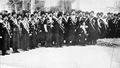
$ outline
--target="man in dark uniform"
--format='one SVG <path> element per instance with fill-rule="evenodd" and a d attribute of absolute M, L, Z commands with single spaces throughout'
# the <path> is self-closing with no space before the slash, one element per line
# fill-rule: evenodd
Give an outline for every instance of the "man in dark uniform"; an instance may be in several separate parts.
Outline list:
<path fill-rule="evenodd" d="M 47 24 L 47 32 L 46 37 L 47 45 L 45 46 L 49 47 L 52 47 L 52 30 L 53 26 L 52 23 L 51 23 L 49 18 L 46 18 Z"/>
<path fill-rule="evenodd" d="M 87 30 L 86 30 L 89 27 L 86 24 L 88 22 L 89 19 L 89 13 L 87 12 L 82 14 L 81 17 L 78 18 L 78 21 L 79 22 L 76 30 L 76 41 L 77 41 L 77 44 L 84 45 L 86 44 L 86 40 L 87 40 Z M 85 15 L 84 15 L 85 14 Z"/>
<path fill-rule="evenodd" d="M 30 32 L 29 30 L 30 36 L 30 49 L 34 49 L 36 45 L 36 37 L 35 30 L 35 26 L 34 15 L 32 13 L 31 18 L 31 19 L 29 23 L 30 29 L 29 27 Z"/>
<path fill-rule="evenodd" d="M 75 35 L 76 33 L 75 37 L 76 43 L 78 46 L 81 42 L 81 40 L 82 30 L 80 26 L 84 23 L 86 23 L 86 22 L 88 18 L 89 17 L 86 18 L 84 14 L 86 13 L 83 13 L 77 18 L 76 29 Z"/>
<path fill-rule="evenodd" d="M 38 29 L 38 25 L 40 21 L 40 19 L 38 17 L 38 12 L 36 10 L 34 13 L 34 17 L 35 29 L 35 38 L 36 42 L 35 43 L 35 47 L 38 47 L 39 41 L 39 36 L 38 38 L 39 34 L 38 36 L 39 30 Z"/>
<path fill-rule="evenodd" d="M 4 35 L 4 45 L 7 46 L 7 50 L 10 50 L 10 37 L 11 39 L 10 30 L 10 23 L 8 22 L 8 18 L 7 14 L 4 14 L 3 17 L 3 21 L 5 29 L 6 29 Z"/>
<path fill-rule="evenodd" d="M 27 51 L 28 51 L 29 45 L 29 25 L 27 16 L 23 16 L 23 19 L 21 24 L 22 32 L 22 50 Z"/>
<path fill-rule="evenodd" d="M 116 30 L 117 30 L 116 33 L 117 38 L 120 38 L 120 13 L 118 13 L 118 15 L 117 20 L 115 24 L 117 25 Z"/>
<path fill-rule="evenodd" d="M 13 53 L 19 53 L 18 48 L 18 32 L 19 34 L 18 29 L 19 31 L 17 24 L 17 19 L 16 18 L 17 16 L 15 12 L 13 12 L 12 15 L 13 16 L 10 21 L 9 21 L 11 25 L 12 34 L 12 38 L 11 42 L 12 40 L 12 45 Z"/>
<path fill-rule="evenodd" d="M 55 47 L 59 46 L 57 45 L 59 42 L 59 28 L 58 30 L 59 26 L 58 21 L 57 22 L 57 17 L 54 17 L 53 20 L 54 21 L 53 24 L 52 35 L 53 33 L 52 37 L 53 45 Z"/>
<path fill-rule="evenodd" d="M 38 28 L 39 32 L 39 40 L 41 44 L 42 47 L 44 47 L 46 43 L 46 33 L 45 28 L 44 28 L 46 24 L 45 19 L 45 12 L 41 12 L 41 16 L 38 26 L 39 24 L 39 30 Z"/>
<path fill-rule="evenodd" d="M 5 44 L 4 39 L 4 35 L 6 32 L 5 33 L 6 29 L 3 24 L 2 15 L 1 13 L 0 15 L 0 50 L 2 50 L 2 55 L 10 55 L 5 51 L 7 51 L 6 46 L 3 44 Z"/>
<path fill-rule="evenodd" d="M 88 19 L 86 24 L 88 27 L 87 32 L 88 30 L 88 36 L 87 40 L 88 44 L 95 44 L 98 38 L 98 37 L 97 24 L 96 26 L 97 22 L 97 18 L 94 17 L 94 12 L 92 11 L 91 10 L 90 15 L 89 19 Z"/>
<path fill-rule="evenodd" d="M 107 33 L 108 38 L 113 38 L 113 36 L 115 32 L 114 33 L 115 29 L 115 24 L 112 22 L 114 22 L 114 18 L 113 18 L 111 13 L 106 14 L 108 15 L 107 21 L 108 23 L 108 35 Z"/>
<path fill-rule="evenodd" d="M 64 40 L 64 43 L 66 44 L 70 43 L 68 42 L 69 40 L 68 39 L 69 35 L 68 37 L 69 33 L 69 25 L 68 25 L 69 13 L 67 11 L 63 18 L 64 21 L 63 22 L 65 34 L 64 32 L 64 38 L 63 36 Z"/>
<path fill-rule="evenodd" d="M 77 20 L 76 19 L 76 15 L 74 14 L 76 14 L 74 10 L 71 14 L 71 15 L 68 20 L 68 24 L 69 26 L 68 25 L 69 29 L 68 33 L 69 35 L 68 40 L 68 44 L 74 44 L 75 34 L 75 28 Z"/>
<path fill-rule="evenodd" d="M 47 20 L 45 13 L 47 12 L 42 11 L 41 14 L 42 18 L 41 16 L 41 25 L 40 29 L 41 31 L 39 35 L 40 36 L 41 46 L 46 47 L 47 47 L 48 37 L 48 30 L 47 26 L 48 18 Z"/>
<path fill-rule="evenodd" d="M 57 45 L 57 46 L 61 47 L 63 45 L 64 39 L 63 37 L 65 32 L 64 27 L 63 21 L 64 23 L 64 21 L 62 17 L 62 12 L 60 12 L 59 14 L 58 12 L 57 20 L 54 20 L 54 30 L 55 28 L 54 32 L 55 36 L 53 37 L 56 39 L 54 39 Z"/>
<path fill-rule="evenodd" d="M 114 22 L 113 22 L 115 25 L 115 30 L 114 37 L 117 38 L 118 36 L 117 37 L 118 33 L 117 35 L 118 25 L 118 21 L 119 19 L 118 14 L 114 14 Z"/>
<path fill-rule="evenodd" d="M 104 27 L 106 27 L 101 15 L 101 13 L 97 13 L 97 23 L 99 32 L 99 36 L 100 38 L 104 38 L 106 33 L 106 28 Z"/>

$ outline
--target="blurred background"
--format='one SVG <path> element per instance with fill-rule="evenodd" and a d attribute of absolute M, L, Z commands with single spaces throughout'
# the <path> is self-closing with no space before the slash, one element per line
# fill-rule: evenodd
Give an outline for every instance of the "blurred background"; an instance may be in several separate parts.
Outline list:
<path fill-rule="evenodd" d="M 34 10 L 38 10 L 42 11 L 42 10 L 46 11 L 53 10 L 57 10 L 68 11 L 72 9 L 87 11 L 91 11 L 92 10 L 96 12 L 98 11 L 105 12 L 119 12 L 120 10 L 120 0 L 0 0 L 0 11 L 6 10 L 10 11 L 8 12 L 14 11 L 18 12 L 22 10 L 28 10 L 32 13 Z"/>

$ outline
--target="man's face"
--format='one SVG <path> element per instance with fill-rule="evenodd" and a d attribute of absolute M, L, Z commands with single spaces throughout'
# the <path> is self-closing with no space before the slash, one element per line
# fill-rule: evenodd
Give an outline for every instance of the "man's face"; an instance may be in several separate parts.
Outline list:
<path fill-rule="evenodd" d="M 80 11 L 79 16 L 82 16 L 82 12 L 81 13 Z"/>
<path fill-rule="evenodd" d="M 5 15 L 4 20 L 8 20 L 8 17 L 6 16 Z"/>
<path fill-rule="evenodd" d="M 87 19 L 90 15 L 88 14 L 86 14 Z"/>
<path fill-rule="evenodd" d="M 23 17 L 19 16 L 18 15 L 18 19 L 21 19 Z"/>
<path fill-rule="evenodd" d="M 27 17 L 24 17 L 24 20 L 28 20 Z"/>
<path fill-rule="evenodd" d="M 82 16 L 83 17 L 85 17 L 85 13 L 83 11 Z"/>
<path fill-rule="evenodd" d="M 105 14 L 101 13 L 101 17 L 103 17 L 103 15 Z"/>
<path fill-rule="evenodd" d="M 32 16 L 31 19 L 34 19 L 34 16 Z"/>
<path fill-rule="evenodd" d="M 66 13 L 66 16 L 69 16 L 69 13 Z"/>
<path fill-rule="evenodd" d="M 18 16 L 15 14 L 12 16 L 15 18 Z"/>
<path fill-rule="evenodd" d="M 91 12 L 90 15 L 92 18 L 94 16 L 94 12 Z"/>
<path fill-rule="evenodd" d="M 35 12 L 34 17 L 38 17 L 38 14 L 36 13 Z"/>
<path fill-rule="evenodd" d="M 75 11 L 74 11 L 70 14 L 75 15 Z"/>
<path fill-rule="evenodd" d="M 38 12 L 39 17 L 41 14 L 41 12 Z"/>
<path fill-rule="evenodd" d="M 99 15 L 97 15 L 97 18 L 101 18 L 101 16 Z"/>
<path fill-rule="evenodd" d="M 110 14 L 107 15 L 108 18 L 112 18 L 112 15 Z"/>
<path fill-rule="evenodd" d="M 50 12 L 49 16 L 52 17 L 52 14 Z"/>

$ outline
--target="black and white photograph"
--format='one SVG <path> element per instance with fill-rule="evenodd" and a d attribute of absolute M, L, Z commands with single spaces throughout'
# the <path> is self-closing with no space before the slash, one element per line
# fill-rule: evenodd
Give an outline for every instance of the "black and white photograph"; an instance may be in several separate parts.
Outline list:
<path fill-rule="evenodd" d="M 0 68 L 120 68 L 120 0 L 0 0 Z"/>

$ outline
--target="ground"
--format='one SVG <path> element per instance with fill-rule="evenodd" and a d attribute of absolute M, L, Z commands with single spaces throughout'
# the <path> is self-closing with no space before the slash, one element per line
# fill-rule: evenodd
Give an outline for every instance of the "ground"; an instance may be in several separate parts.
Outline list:
<path fill-rule="evenodd" d="M 79 46 L 71 46 L 67 47 L 65 46 L 61 48 L 44 48 L 44 47 L 31 50 L 25 52 L 21 51 L 20 53 L 13 54 L 6 56 L 0 56 L 0 68 L 120 68 L 120 48 L 119 43 L 120 45 L 120 39 L 100 39 L 99 41 L 98 39 L 98 44 L 96 45 Z M 114 45 L 116 46 L 109 46 L 109 44 Z M 105 46 L 106 44 L 108 46 Z M 105 45 L 104 44 L 105 42 Z"/>

